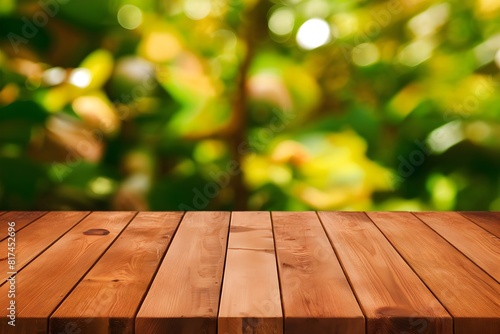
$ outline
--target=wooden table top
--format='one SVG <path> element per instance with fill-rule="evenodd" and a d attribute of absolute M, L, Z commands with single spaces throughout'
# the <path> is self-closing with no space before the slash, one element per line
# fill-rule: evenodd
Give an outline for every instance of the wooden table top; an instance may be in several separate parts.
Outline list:
<path fill-rule="evenodd" d="M 183 334 L 352 333 L 500 333 L 500 212 L 367 212 L 35 212 L 0 212 L 1 249 L 0 262 L 0 304 L 3 311 L 0 333 L 176 333 Z"/>

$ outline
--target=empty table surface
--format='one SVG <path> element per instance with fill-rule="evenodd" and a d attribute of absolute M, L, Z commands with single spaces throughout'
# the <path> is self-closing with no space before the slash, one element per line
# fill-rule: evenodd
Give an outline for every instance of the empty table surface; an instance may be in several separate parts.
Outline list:
<path fill-rule="evenodd" d="M 0 260 L 0 304 L 3 313 L 0 333 L 173 333 L 186 334 L 363 333 L 500 333 L 500 212 L 254 212 L 0 212 L 1 253 Z"/>

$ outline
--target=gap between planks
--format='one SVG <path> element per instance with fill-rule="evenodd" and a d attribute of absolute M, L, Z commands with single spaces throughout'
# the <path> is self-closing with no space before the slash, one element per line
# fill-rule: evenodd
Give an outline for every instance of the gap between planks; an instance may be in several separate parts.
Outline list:
<path fill-rule="evenodd" d="M 139 212 L 116 238 L 88 273 L 84 275 L 82 279 L 51 316 L 50 325 L 51 332 L 60 332 L 72 324 L 77 324 L 83 332 L 133 333 L 136 315 L 143 300 L 176 232 L 183 215 L 183 212 Z M 103 282 L 96 286 L 94 282 Z M 126 303 L 122 302 L 126 297 Z"/>
<path fill-rule="evenodd" d="M 389 238 L 379 225 L 375 223 L 368 213 L 363 213 L 371 222 L 391 245 L 398 254 L 407 264 L 421 281 L 425 284 L 442 306 L 446 307 L 429 287 L 424 279 L 421 278 L 417 271 L 413 266 L 413 262 L 408 260 L 408 256 L 401 252 L 401 247 L 397 248 L 393 242 L 393 238 Z M 222 274 L 216 318 L 218 324 L 222 300 L 222 295 L 226 278 L 225 275 L 229 249 L 230 238 L 231 234 L 230 230 L 233 223 L 233 214 L 231 214 L 228 225 L 224 257 L 224 262 L 222 268 Z M 135 217 L 135 215 L 100 255 L 66 295 L 66 297 L 59 303 L 55 309 L 57 309 L 79 284 L 82 280 L 94 266 L 108 251 L 126 229 Z M 342 271 L 347 280 L 349 286 L 354 295 L 356 303 L 363 309 L 362 304 L 358 298 L 352 283 L 349 278 L 348 272 L 344 266 L 340 257 L 331 240 L 328 237 L 330 246 L 336 259 L 339 261 Z M 160 270 L 160 265 L 165 259 L 168 254 L 171 244 L 165 251 L 155 272 L 152 277 L 145 293 L 139 304 L 134 316 L 136 318 L 146 298 L 146 296 L 154 282 Z M 276 228 L 273 214 L 270 219 L 275 262 L 275 268 L 278 272 L 280 267 L 278 252 L 276 232 Z M 285 320 L 287 316 L 285 312 L 285 304 L 283 299 L 282 284 L 282 278 L 279 274 L 277 279 L 279 294 L 279 303 L 282 313 L 282 326 L 285 326 Z M 420 219 L 413 215 L 417 219 L 432 232 L 444 240 L 450 245 L 459 253 L 470 261 L 472 260 L 459 250 L 446 238 L 433 229 Z M 316 211 L 316 217 L 320 224 L 324 234 L 328 234 L 322 221 L 320 221 L 319 215 Z M 172 241 L 176 235 L 184 219 L 183 215 L 172 237 Z M 70 231 L 67 231 L 46 248 L 48 248 Z M 478 225 L 468 217 L 465 217 L 473 224 Z M 364 309 L 361 315 L 366 314 Z M 34 222 L 37 218 L 25 226 Z M 216 327 L 216 332 L 220 329 Z M 295 214 L 290 213 L 292 217 Z M 6 217 L 2 215 L 1 218 Z"/>
<path fill-rule="evenodd" d="M 493 234 L 500 239 L 500 212 L 456 212 L 458 213 L 472 222 L 481 227 L 487 231 Z"/>
<path fill-rule="evenodd" d="M 9 212 L 4 212 L 4 214 L 0 215 L 1 220 L 0 223 L 0 231 L 8 231 L 8 222 L 12 221 L 16 223 L 15 226 L 16 234 L 23 229 L 44 216 L 49 212 L 47 211 L 11 211 Z M 7 238 L 7 235 L 6 235 L 0 237 L 0 242 Z"/>
<path fill-rule="evenodd" d="M 406 261 L 411 265 L 413 269 L 453 317 L 455 334 L 470 333 L 496 333 L 500 325 L 500 286 L 491 277 L 437 233 L 411 213 L 407 212 L 398 213 L 390 212 L 371 212 L 367 214 L 392 243 Z M 464 298 L 468 303 L 463 303 Z"/>
<path fill-rule="evenodd" d="M 24 292 L 16 298 L 16 302 L 20 307 L 17 311 L 16 331 L 10 326 L 3 322 L 0 325 L 2 333 L 22 333 L 43 332 L 47 331 L 49 316 L 61 301 L 95 262 L 95 259 L 99 257 L 107 247 L 131 220 L 133 213 L 121 212 L 106 213 L 100 212 L 94 212 L 83 220 L 62 237 L 20 273 L 16 280 L 17 289 Z M 110 233 L 89 242 L 89 238 L 82 235 L 85 230 L 97 227 L 109 229 Z M 7 296 L 6 291 L 0 295 L 2 303 Z M 38 286 L 43 286 L 43 289 L 29 289 Z M 3 285 L 0 291 L 4 291 L 7 285 Z"/>
<path fill-rule="evenodd" d="M 345 270 L 346 276 L 350 278 L 351 287 L 355 293 L 367 320 L 367 333 L 391 332 L 414 332 L 418 327 L 416 323 L 425 322 L 430 330 L 435 333 L 452 333 L 452 318 L 399 253 L 366 215 L 362 212 L 322 212 L 318 214 L 334 249 Z"/>
<path fill-rule="evenodd" d="M 430 228 L 438 234 L 456 249 L 485 272 L 487 274 L 498 282 L 500 281 L 500 268 L 498 260 L 500 259 L 500 239 L 488 231 L 455 212 L 413 212 L 412 214 Z"/>
<path fill-rule="evenodd" d="M 25 224 L 23 228 L 16 232 L 16 273 L 18 274 L 24 270 L 24 268 L 34 261 L 55 243 L 90 214 L 87 210 L 82 212 L 76 211 L 65 211 L 63 212 L 48 212 L 30 222 L 26 220 L 20 219 Z M 8 277 L 7 262 L 3 260 L 0 264 L 0 286 L 4 285 Z M 61 215 L 66 216 L 63 223 L 54 229 L 48 228 L 48 226 L 43 226 L 52 224 L 54 220 L 62 219 Z M 7 249 L 7 238 L 0 242 L 0 247 Z"/>

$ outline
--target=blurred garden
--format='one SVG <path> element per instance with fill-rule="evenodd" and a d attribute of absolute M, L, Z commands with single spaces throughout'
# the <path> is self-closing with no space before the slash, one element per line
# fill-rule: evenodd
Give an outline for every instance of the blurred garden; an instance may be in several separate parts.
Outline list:
<path fill-rule="evenodd" d="M 155 0 L 0 0 L 0 210 L 500 210 L 500 0 Z"/>

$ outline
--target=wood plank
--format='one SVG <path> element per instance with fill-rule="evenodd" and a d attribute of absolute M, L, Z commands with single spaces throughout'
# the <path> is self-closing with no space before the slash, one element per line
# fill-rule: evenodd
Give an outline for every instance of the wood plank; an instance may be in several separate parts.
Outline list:
<path fill-rule="evenodd" d="M 218 322 L 218 334 L 244 334 L 248 333 L 261 334 L 275 334 L 283 333 L 283 321 L 279 285 L 270 212 L 232 212 L 228 246 Z"/>
<path fill-rule="evenodd" d="M 23 268 L 69 230 L 90 213 L 88 212 L 71 212 L 51 212 L 43 216 L 21 230 L 16 232 L 15 248 L 16 270 L 18 273 Z M 5 255 L 0 260 L 0 284 L 4 284 L 10 276 L 8 268 L 7 248 L 10 238 L 0 242 L 0 248 Z"/>
<path fill-rule="evenodd" d="M 204 333 L 216 334 L 217 317 L 223 270 L 226 251 L 230 216 L 229 212 L 187 212 L 184 217 L 143 303 L 136 318 L 136 334 L 151 333 L 200 334 Z"/>
<path fill-rule="evenodd" d="M 317 334 L 336 333 L 365 333 L 365 321 L 363 315 L 346 278 L 340 264 L 315 212 L 272 212 L 272 217 L 278 262 L 279 274 L 285 320 L 285 334 L 313 333 Z"/>
<path fill-rule="evenodd" d="M 47 213 L 46 211 L 11 211 L 1 216 L 0 221 L 0 241 L 1 241 L 7 238 L 8 222 L 15 222 L 16 233 L 18 232 L 31 223 L 37 219 L 38 219 Z"/>
<path fill-rule="evenodd" d="M 176 229 L 182 217 L 183 212 L 141 212 L 132 221 L 96 264 L 53 314 L 50 320 L 50 332 L 55 333 L 64 333 L 66 328 L 72 328 L 73 332 L 90 333 L 114 333 L 129 334 L 134 332 L 134 325 L 135 315 Z"/>
<path fill-rule="evenodd" d="M 444 238 L 485 271 L 498 281 L 500 281 L 500 239 L 464 217 L 454 212 L 420 212 L 414 214 L 421 220 Z"/>
<path fill-rule="evenodd" d="M 425 326 L 426 333 L 447 333 L 452 334 L 453 330 L 451 317 L 419 278 L 391 245 L 385 237 L 364 213 L 358 212 L 320 212 L 319 216 L 342 264 L 367 319 L 367 333 L 371 334 L 380 333 L 416 333 Z"/>
<path fill-rule="evenodd" d="M 464 216 L 483 228 L 496 236 L 500 238 L 500 212 L 460 212 L 460 214 Z"/>
<path fill-rule="evenodd" d="M 16 294 L 15 299 L 17 318 L 15 327 L 10 326 L 5 322 L 0 323 L 0 330 L 1 334 L 14 333 L 46 333 L 48 328 L 48 318 L 65 297 L 91 267 L 135 215 L 135 212 L 93 212 L 67 233 L 48 249 L 27 266 L 15 277 L 16 285 Z M 8 305 L 7 292 L 10 284 L 5 284 L 0 289 L 0 305 Z M 86 232 L 92 229 L 104 229 L 110 232 L 93 235 Z"/>
<path fill-rule="evenodd" d="M 500 327 L 500 287 L 498 283 L 440 236 L 412 214 L 404 212 L 397 213 L 385 212 L 372 212 L 367 214 L 434 294 L 454 318 L 454 324 L 455 334 L 477 333 L 488 334 L 497 334 Z"/>

